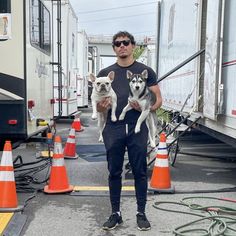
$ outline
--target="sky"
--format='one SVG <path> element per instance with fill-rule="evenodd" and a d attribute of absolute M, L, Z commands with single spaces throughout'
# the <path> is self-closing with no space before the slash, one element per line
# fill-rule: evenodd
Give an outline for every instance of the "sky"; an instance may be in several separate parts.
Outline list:
<path fill-rule="evenodd" d="M 78 30 L 84 30 L 89 35 L 112 35 L 116 33 L 121 30 L 125 30 L 130 32 L 135 36 L 154 36 L 156 29 L 156 14 L 157 4 L 158 0 L 115 0 L 69 0 L 72 6 L 78 17 L 79 26 Z"/>

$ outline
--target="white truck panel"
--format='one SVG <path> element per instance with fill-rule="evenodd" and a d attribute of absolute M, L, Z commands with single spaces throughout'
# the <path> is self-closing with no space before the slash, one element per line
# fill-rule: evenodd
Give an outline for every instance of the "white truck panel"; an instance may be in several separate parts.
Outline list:
<path fill-rule="evenodd" d="M 222 1 L 218 0 L 208 0 L 207 9 L 206 32 L 205 55 L 205 65 L 204 88 L 204 93 L 203 100 L 204 104 L 203 111 L 204 116 L 209 118 L 213 120 L 217 120 L 218 96 L 218 90 L 219 78 L 221 78 L 221 64 L 220 66 L 221 60 L 220 61 L 221 55 L 220 45 L 221 46 L 220 42 L 221 24 L 221 5 Z"/>
<path fill-rule="evenodd" d="M 159 70 L 158 75 L 160 77 L 175 67 L 199 50 L 199 42 L 198 33 L 200 25 L 199 23 L 200 5 L 201 7 L 200 1 L 192 0 L 185 1 L 183 0 L 170 0 L 161 2 L 161 23 L 160 36 L 159 59 L 158 63 Z M 164 106 L 168 107 L 172 107 L 175 109 L 181 109 L 186 99 L 193 90 L 195 91 L 186 104 L 186 109 L 192 109 L 198 97 L 196 86 L 198 79 L 198 73 L 195 60 L 194 62 L 189 63 L 170 76 L 160 83 L 160 85 L 164 102 Z"/>
<path fill-rule="evenodd" d="M 236 36 L 235 19 L 236 5 L 236 1 L 232 0 L 228 0 L 224 10 L 228 13 L 226 15 L 225 13 L 224 28 L 224 36 L 223 55 L 223 59 L 222 82 L 224 85 L 224 111 L 226 116 L 230 119 L 236 119 L 236 97 L 235 93 L 236 89 L 235 77 L 236 73 Z"/>
<path fill-rule="evenodd" d="M 176 66 L 195 53 L 200 49 L 200 42 L 205 50 L 205 57 L 198 57 L 165 79 L 160 82 L 164 102 L 162 107 L 171 110 L 175 109 L 180 110 L 184 100 L 191 91 L 193 92 L 190 99 L 184 108 L 185 113 L 191 111 L 191 107 L 196 108 L 190 119 L 200 115 L 203 117 L 199 122 L 201 129 L 212 134 L 217 137 L 236 146 L 236 85 L 235 81 L 236 67 L 236 34 L 235 23 L 236 1 L 232 0 L 223 1 L 217 0 L 200 1 L 178 0 L 162 0 L 161 6 L 160 41 L 158 58 L 159 70 L 159 77 L 172 70 Z M 198 101 L 199 94 L 203 99 Z M 205 70 L 200 72 L 200 68 Z"/>
<path fill-rule="evenodd" d="M 77 33 L 78 39 L 78 48 L 77 55 L 78 59 L 77 64 L 77 106 L 80 107 L 87 107 L 88 105 L 88 57 L 88 38 L 85 31 L 81 31 Z"/>
<path fill-rule="evenodd" d="M 61 60 L 62 70 L 62 101 L 61 99 L 62 107 L 62 112 L 61 116 L 67 117 L 77 112 L 76 84 L 77 57 L 77 30 L 78 20 L 70 3 L 68 0 L 64 0 L 66 1 L 62 1 L 61 10 L 61 29 L 62 33 L 61 38 L 61 45 L 62 56 Z M 55 101 L 54 108 L 54 116 L 59 116 L 59 109 L 58 84 L 58 75 L 57 66 L 54 66 L 54 97 Z M 54 49 L 54 61 L 57 61 L 57 53 L 58 55 L 57 46 L 57 16 L 56 12 L 57 6 L 54 2 L 54 42 L 55 40 Z"/>

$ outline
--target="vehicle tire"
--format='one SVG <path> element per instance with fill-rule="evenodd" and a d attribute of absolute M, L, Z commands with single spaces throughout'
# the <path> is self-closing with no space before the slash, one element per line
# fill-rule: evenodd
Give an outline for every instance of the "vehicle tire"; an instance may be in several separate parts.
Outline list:
<path fill-rule="evenodd" d="M 172 144 L 169 148 L 168 150 L 169 162 L 171 166 L 175 166 L 174 165 L 176 161 L 177 155 L 179 151 L 179 142 L 178 140 Z"/>

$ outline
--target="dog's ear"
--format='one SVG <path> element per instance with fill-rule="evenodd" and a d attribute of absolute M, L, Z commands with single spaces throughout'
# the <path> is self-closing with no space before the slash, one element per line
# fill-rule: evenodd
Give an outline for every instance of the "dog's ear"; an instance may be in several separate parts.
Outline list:
<path fill-rule="evenodd" d="M 127 70 L 127 74 L 126 72 L 127 76 L 127 79 L 131 79 L 131 78 L 133 74 L 131 71 Z"/>
<path fill-rule="evenodd" d="M 115 73 L 116 72 L 113 71 L 109 72 L 108 76 L 111 81 L 115 80 L 114 79 Z"/>
<path fill-rule="evenodd" d="M 89 76 L 91 81 L 94 82 L 96 79 L 95 75 L 91 73 L 90 76 Z"/>
<path fill-rule="evenodd" d="M 141 76 L 142 74 L 142 78 L 147 79 L 148 77 L 148 72 L 146 68 L 142 73 Z"/>

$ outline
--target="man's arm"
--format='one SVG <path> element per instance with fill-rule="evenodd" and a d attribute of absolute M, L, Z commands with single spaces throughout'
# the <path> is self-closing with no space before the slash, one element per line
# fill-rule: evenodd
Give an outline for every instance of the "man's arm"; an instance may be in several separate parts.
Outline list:
<path fill-rule="evenodd" d="M 162 98 L 160 89 L 158 85 L 153 85 L 155 86 L 150 86 L 149 89 L 154 93 L 156 97 L 156 101 L 150 109 L 151 111 L 155 111 L 159 108 L 161 107 L 162 103 Z"/>

